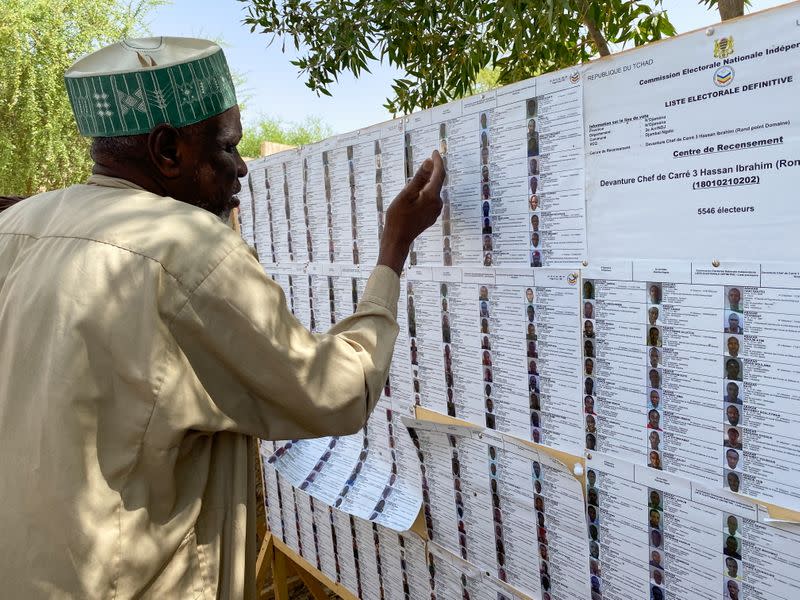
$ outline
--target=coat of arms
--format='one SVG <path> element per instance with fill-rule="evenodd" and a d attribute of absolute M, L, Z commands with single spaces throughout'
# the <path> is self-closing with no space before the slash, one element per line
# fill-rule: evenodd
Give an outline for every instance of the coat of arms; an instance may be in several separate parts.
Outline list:
<path fill-rule="evenodd" d="M 714 45 L 714 57 L 720 59 L 726 58 L 734 53 L 734 40 L 732 36 L 716 39 Z"/>

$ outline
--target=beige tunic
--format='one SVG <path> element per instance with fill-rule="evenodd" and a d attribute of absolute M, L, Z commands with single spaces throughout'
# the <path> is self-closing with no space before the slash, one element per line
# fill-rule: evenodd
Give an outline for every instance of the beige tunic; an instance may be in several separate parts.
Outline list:
<path fill-rule="evenodd" d="M 386 267 L 375 268 L 356 313 L 322 335 L 312 335 L 289 313 L 282 289 L 267 277 L 246 244 L 217 218 L 201 209 L 147 192 L 124 180 L 95 176 L 88 183 L 30 198 L 0 215 L 0 596 L 7 598 L 238 598 L 254 596 L 254 482 L 249 435 L 275 440 L 354 432 L 363 426 L 384 385 L 397 332 L 398 275 Z"/>

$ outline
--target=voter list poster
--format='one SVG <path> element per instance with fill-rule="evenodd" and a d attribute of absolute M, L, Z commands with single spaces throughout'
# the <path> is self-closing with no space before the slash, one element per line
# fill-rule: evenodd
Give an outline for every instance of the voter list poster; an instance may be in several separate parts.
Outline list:
<path fill-rule="evenodd" d="M 662 473 L 599 453 L 590 453 L 587 462 L 586 494 L 592 600 L 686 599 L 699 600 L 790 600 L 800 596 L 800 528 L 796 525 L 769 523 L 769 511 L 746 499 L 722 490 L 705 487 L 673 475 Z"/>
<path fill-rule="evenodd" d="M 800 509 L 800 490 L 797 467 L 800 451 L 795 435 L 800 422 L 799 367 L 800 267 L 784 264 L 622 261 L 591 264 L 582 274 L 583 402 L 587 450 L 611 454 L 660 470 L 784 506 Z"/>
<path fill-rule="evenodd" d="M 731 260 L 795 260 L 800 257 L 800 246 L 791 243 L 800 222 L 795 200 L 800 178 L 800 146 L 797 104 L 800 93 L 800 5 L 794 5 L 728 24 L 724 24 L 592 63 L 585 77 L 585 121 L 589 252 L 594 256 L 610 258 L 683 258 L 712 257 Z"/>
<path fill-rule="evenodd" d="M 581 487 L 564 464 L 520 441 L 489 430 L 405 419 L 419 457 L 422 478 L 423 512 L 428 538 L 453 554 L 529 597 L 548 597 L 554 600 L 569 600 L 588 597 L 587 533 L 583 516 L 584 502 Z"/>

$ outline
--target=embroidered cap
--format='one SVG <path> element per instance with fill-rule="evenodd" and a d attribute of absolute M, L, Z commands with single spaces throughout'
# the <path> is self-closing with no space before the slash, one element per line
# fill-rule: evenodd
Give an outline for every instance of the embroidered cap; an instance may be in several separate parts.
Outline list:
<path fill-rule="evenodd" d="M 147 133 L 156 125 L 166 123 L 179 127 L 196 123 L 222 113 L 236 104 L 235 88 L 222 49 L 212 41 L 190 38 L 157 37 L 125 40 L 103 48 L 75 62 L 65 73 L 65 83 L 80 134 L 93 137 L 111 137 Z"/>

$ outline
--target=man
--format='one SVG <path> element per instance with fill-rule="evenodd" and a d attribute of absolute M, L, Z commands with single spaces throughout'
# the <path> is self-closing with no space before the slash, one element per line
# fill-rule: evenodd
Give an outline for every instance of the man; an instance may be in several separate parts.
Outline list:
<path fill-rule="evenodd" d="M 726 567 L 727 571 L 727 576 L 736 579 L 738 578 L 738 570 L 739 566 L 737 560 L 731 557 L 726 557 L 725 562 Z"/>
<path fill-rule="evenodd" d="M 648 438 L 649 440 L 649 446 L 651 450 L 659 451 L 660 437 L 658 432 L 654 430 L 650 431 Z"/>
<path fill-rule="evenodd" d="M 723 552 L 726 556 L 741 560 L 741 555 L 739 551 L 739 545 L 736 537 L 728 536 L 726 539 L 724 548 Z"/>
<path fill-rule="evenodd" d="M 739 492 L 740 484 L 740 479 L 738 474 L 732 471 L 727 473 L 726 478 L 726 482 L 729 489 L 733 492 Z"/>
<path fill-rule="evenodd" d="M 740 389 L 737 383 L 733 382 L 728 382 L 726 386 L 726 394 L 724 398 L 725 403 L 742 404 L 742 400 L 739 396 Z"/>
<path fill-rule="evenodd" d="M 242 132 L 233 85 L 221 48 L 205 40 L 155 38 L 115 43 L 79 61 L 67 72 L 67 87 L 81 133 L 92 138 L 93 174 L 87 183 L 38 195 L 0 215 L 0 438 L 0 477 L 13 485 L 0 485 L 0 578 L 5 598 L 154 598 L 255 598 L 255 521 L 254 438 L 289 439 L 351 434 L 361 429 L 383 390 L 397 332 L 398 279 L 413 239 L 438 219 L 444 170 L 437 152 L 422 167 L 388 210 L 377 266 L 366 286 L 356 313 L 323 334 L 311 335 L 290 314 L 282 291 L 265 273 L 244 241 L 221 220 L 238 204 L 235 197 L 247 168 L 236 150 Z"/>
<path fill-rule="evenodd" d="M 588 301 L 584 301 L 584 306 L 583 315 L 584 319 L 594 319 L 594 308 L 592 302 Z"/>
<path fill-rule="evenodd" d="M 737 582 L 731 579 L 726 582 L 726 588 L 728 600 L 739 600 L 739 586 Z"/>
<path fill-rule="evenodd" d="M 648 413 L 648 423 L 647 428 L 653 430 L 660 430 L 660 414 L 656 409 L 651 409 Z"/>
<path fill-rule="evenodd" d="M 656 550 L 652 550 L 650 560 L 650 566 L 661 569 L 663 569 L 662 560 L 660 552 Z"/>
<path fill-rule="evenodd" d="M 738 407 L 734 405 L 727 405 L 726 410 L 726 416 L 728 423 L 732 426 L 738 426 L 740 419 L 740 412 Z"/>
<path fill-rule="evenodd" d="M 728 355 L 733 358 L 737 358 L 739 354 L 740 350 L 740 343 L 738 338 L 734 336 L 730 336 L 727 340 L 727 347 Z"/>
<path fill-rule="evenodd" d="M 742 380 L 741 366 L 738 360 L 733 358 L 731 358 L 726 361 L 725 366 L 725 371 L 726 379 L 740 381 Z"/>
<path fill-rule="evenodd" d="M 594 414 L 594 398 L 591 396 L 584 396 L 584 412 L 587 414 Z"/>
<path fill-rule="evenodd" d="M 740 459 L 739 454 L 735 449 L 727 449 L 725 455 L 727 465 L 729 469 L 736 469 L 738 465 Z"/>
<path fill-rule="evenodd" d="M 659 310 L 657 306 L 653 306 L 648 309 L 648 320 L 650 325 L 656 325 L 659 317 Z"/>
<path fill-rule="evenodd" d="M 649 362 L 651 367 L 655 368 L 659 365 L 661 361 L 661 357 L 660 352 L 656 347 L 651 347 L 649 351 Z"/>
<path fill-rule="evenodd" d="M 661 376 L 660 372 L 656 369 L 651 368 L 648 373 L 649 384 L 651 388 L 660 388 L 661 384 Z"/>
<path fill-rule="evenodd" d="M 660 285 L 656 284 L 651 284 L 649 287 L 649 302 L 652 304 L 661 304 L 661 289 Z"/>
<path fill-rule="evenodd" d="M 738 334 L 743 334 L 743 330 L 740 324 L 740 318 L 738 314 L 734 312 L 731 312 L 728 317 L 728 325 L 725 329 L 725 333 Z"/>
<path fill-rule="evenodd" d="M 729 515 L 726 520 L 726 523 L 728 530 L 730 536 L 734 536 L 737 534 L 739 525 L 738 520 L 735 515 Z"/>
<path fill-rule="evenodd" d="M 651 389 L 649 395 L 650 404 L 653 409 L 657 409 L 660 404 L 660 398 L 659 391 L 655 389 Z"/>
<path fill-rule="evenodd" d="M 742 294 L 740 288 L 733 287 L 728 290 L 727 296 L 728 302 L 728 308 L 733 311 L 741 313 L 743 312 L 742 299 Z"/>
<path fill-rule="evenodd" d="M 726 437 L 724 441 L 724 446 L 727 448 L 733 448 L 738 450 L 742 450 L 742 445 L 739 430 L 733 427 L 727 429 Z"/>

